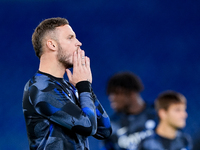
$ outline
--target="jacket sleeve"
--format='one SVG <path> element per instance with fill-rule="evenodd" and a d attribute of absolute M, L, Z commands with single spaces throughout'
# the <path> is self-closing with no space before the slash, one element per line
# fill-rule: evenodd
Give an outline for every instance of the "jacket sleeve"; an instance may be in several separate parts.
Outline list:
<path fill-rule="evenodd" d="M 56 87 L 55 83 L 51 82 L 48 82 L 43 84 L 38 85 L 37 83 L 32 85 L 29 89 L 29 100 L 35 109 L 37 113 L 44 117 L 61 126 L 69 129 L 81 135 L 90 136 L 88 135 L 93 135 L 96 133 L 97 125 L 96 118 L 96 114 L 94 102 L 92 99 L 92 95 L 90 90 L 91 88 L 89 84 L 79 83 L 82 85 L 79 85 L 85 87 L 81 93 L 79 93 L 80 106 L 79 106 L 74 102 L 73 97 L 65 93 L 58 85 Z"/>
<path fill-rule="evenodd" d="M 94 136 L 95 138 L 100 139 L 106 139 L 111 136 L 112 130 L 110 120 L 110 119 L 103 107 L 100 103 L 93 91 L 92 92 L 92 97 L 93 97 L 96 108 L 97 122 L 97 131 L 95 135 Z"/>

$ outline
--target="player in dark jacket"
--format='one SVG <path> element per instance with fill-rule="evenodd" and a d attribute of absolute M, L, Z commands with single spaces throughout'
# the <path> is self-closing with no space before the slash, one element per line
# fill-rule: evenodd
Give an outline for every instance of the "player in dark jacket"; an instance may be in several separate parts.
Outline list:
<path fill-rule="evenodd" d="M 109 137 L 111 133 L 110 121 L 108 116 L 95 95 L 91 87 L 92 77 L 90 67 L 90 61 L 83 50 L 80 49 L 81 43 L 77 40 L 74 32 L 65 18 L 49 18 L 40 23 L 33 34 L 32 40 L 36 55 L 39 57 L 40 61 L 39 71 L 28 81 L 24 89 L 23 104 L 23 110 L 25 118 L 30 148 L 32 150 L 89 150 L 89 146 L 87 136 L 93 136 L 98 139 L 104 139 Z M 63 77 L 66 70 L 69 81 L 68 83 Z M 73 67 L 73 73 L 68 69 Z"/>
<path fill-rule="evenodd" d="M 115 112 L 111 117 L 111 121 L 113 132 L 109 139 L 103 141 L 102 145 L 102 150 L 136 150 L 138 143 L 143 139 L 151 135 L 156 125 L 156 114 L 154 108 L 146 103 L 141 97 L 140 93 L 143 89 L 143 85 L 140 79 L 134 74 L 130 72 L 122 72 L 116 74 L 109 79 L 107 89 L 107 93 L 109 97 L 110 103 Z"/>
<path fill-rule="evenodd" d="M 158 114 L 160 120 L 158 125 L 153 135 L 144 139 L 139 145 L 138 150 L 190 150 L 192 149 L 192 145 L 191 138 L 190 136 L 178 130 L 184 127 L 186 123 L 185 122 L 187 116 L 186 109 L 186 98 L 181 94 L 177 92 L 173 91 L 165 91 L 159 95 L 155 102 L 155 104 Z"/>

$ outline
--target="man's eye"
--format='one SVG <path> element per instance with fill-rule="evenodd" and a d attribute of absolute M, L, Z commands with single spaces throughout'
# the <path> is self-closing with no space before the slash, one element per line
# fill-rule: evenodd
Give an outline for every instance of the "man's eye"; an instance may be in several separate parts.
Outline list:
<path fill-rule="evenodd" d="M 74 36 L 69 36 L 69 39 L 72 39 L 73 37 Z"/>

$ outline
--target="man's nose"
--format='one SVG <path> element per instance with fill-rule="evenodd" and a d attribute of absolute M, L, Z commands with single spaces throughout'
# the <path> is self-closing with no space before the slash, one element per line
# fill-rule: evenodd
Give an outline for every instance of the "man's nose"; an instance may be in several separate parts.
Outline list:
<path fill-rule="evenodd" d="M 77 38 L 77 46 L 80 46 L 78 47 L 82 46 L 82 44 Z"/>

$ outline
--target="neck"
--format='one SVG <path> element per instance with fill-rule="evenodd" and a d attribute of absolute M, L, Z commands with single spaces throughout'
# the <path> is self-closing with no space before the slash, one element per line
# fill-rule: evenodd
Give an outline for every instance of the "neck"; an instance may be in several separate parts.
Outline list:
<path fill-rule="evenodd" d="M 131 103 L 128 107 L 127 111 L 131 114 L 137 114 L 141 113 L 144 109 L 145 107 L 145 103 L 141 96 L 139 95 L 137 95 L 135 101 L 134 99 L 132 103 L 131 101 Z"/>
<path fill-rule="evenodd" d="M 169 139 L 174 139 L 176 136 L 176 131 L 178 130 L 173 127 L 163 122 L 160 122 L 156 130 L 156 133 L 161 136 Z"/>
<path fill-rule="evenodd" d="M 55 77 L 62 78 L 63 78 L 65 71 L 65 67 L 60 63 L 53 57 L 51 59 L 51 56 L 42 55 L 40 59 L 39 71 L 40 70 L 42 72 L 47 73 Z"/>

